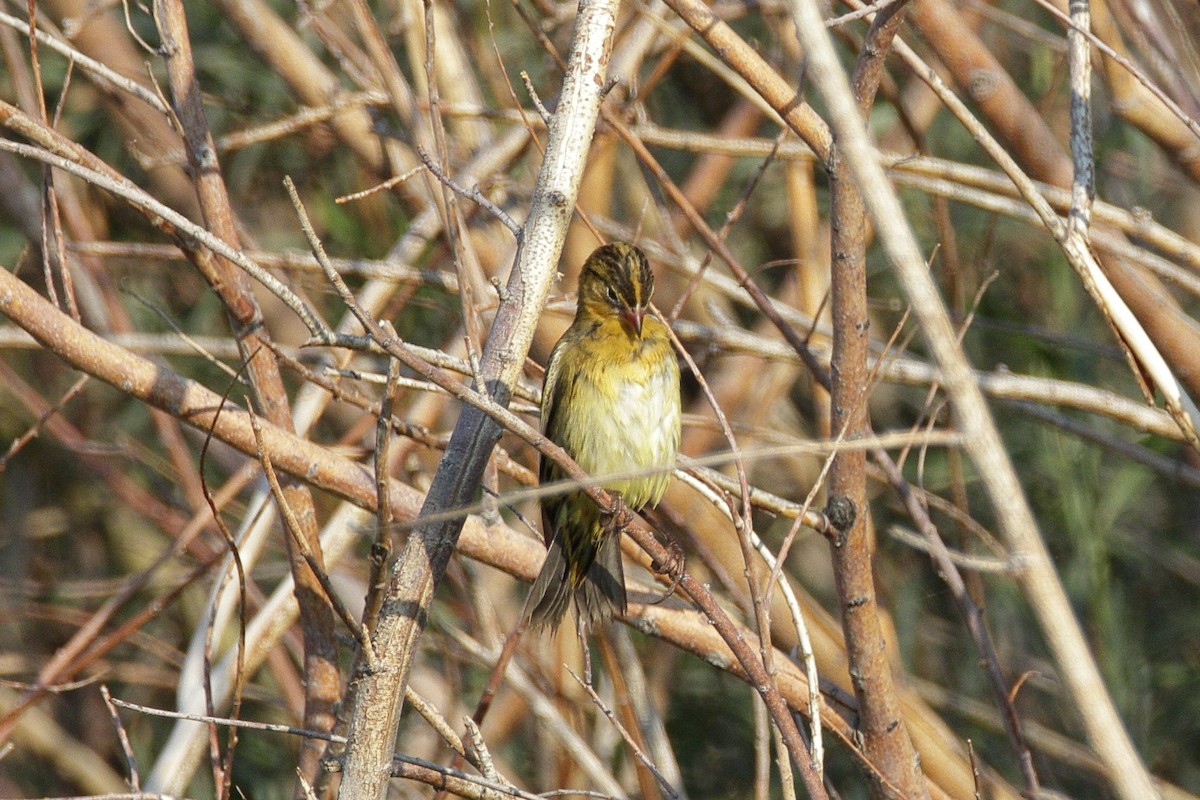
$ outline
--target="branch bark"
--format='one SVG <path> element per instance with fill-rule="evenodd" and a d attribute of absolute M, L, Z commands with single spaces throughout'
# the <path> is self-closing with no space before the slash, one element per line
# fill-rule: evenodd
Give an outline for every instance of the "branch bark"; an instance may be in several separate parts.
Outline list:
<path fill-rule="evenodd" d="M 830 106 L 830 119 L 885 250 L 913 306 L 933 356 L 942 368 L 946 389 L 953 402 L 957 422 L 966 436 L 966 446 L 1015 558 L 1023 567 L 1020 579 L 1074 697 L 1093 706 L 1084 718 L 1093 745 L 1110 766 L 1109 779 L 1121 797 L 1130 800 L 1158 796 L 1112 705 L 1102 679 L 1081 632 L 973 372 L 955 337 L 945 306 L 930 275 L 902 209 L 869 140 L 853 94 L 823 26 L 820 12 L 813 0 L 791 0 L 799 38 L 808 55 L 814 83 Z"/>
<path fill-rule="evenodd" d="M 172 104 L 179 124 L 205 224 L 231 247 L 240 246 L 234 215 L 203 106 L 191 50 L 190 37 L 183 5 L 179 0 L 157 0 L 154 11 L 166 61 Z M 287 431 L 294 431 L 288 397 L 248 274 L 220 257 L 196 263 L 211 266 L 203 275 L 224 304 L 248 367 L 256 403 L 266 419 Z M 334 706 L 341 692 L 333 614 L 313 569 L 284 534 L 303 624 L 305 689 L 304 726 L 311 731 L 331 732 L 335 719 Z M 307 485 L 287 477 L 281 495 L 299 523 L 296 532 L 320 566 L 322 561 L 313 500 Z M 318 739 L 304 739 L 298 769 L 302 779 L 295 788 L 296 798 L 303 798 L 303 782 L 313 783 L 326 745 Z"/>
<path fill-rule="evenodd" d="M 506 406 L 528 351 L 538 316 L 552 284 L 599 111 L 617 8 L 616 0 L 584 0 L 580 4 L 573 43 L 558 107 L 550 125 L 547 147 L 518 254 L 482 356 L 481 369 L 482 388 L 497 402 Z M 412 533 L 392 577 L 374 638 L 378 656 L 386 667 L 379 673 L 361 676 L 348 734 L 349 741 L 339 797 L 345 800 L 374 800 L 385 796 L 391 769 L 391 751 L 399 720 L 403 692 L 434 591 L 443 574 L 462 528 L 461 518 L 418 526 Z M 475 497 L 484 468 L 502 429 L 495 420 L 474 407 L 464 408 L 424 504 L 421 516 L 429 516 L 467 504 Z"/>
<path fill-rule="evenodd" d="M 831 552 L 852 683 L 859 708 L 864 747 L 872 762 L 910 798 L 928 797 L 929 793 L 904 721 L 889 662 L 875 593 L 872 543 L 867 524 L 866 450 L 854 449 L 836 456 L 829 471 L 828 498 L 830 518 L 841 523 Z M 841 146 L 843 133 L 836 133 L 829 163 L 831 210 L 831 315 L 832 331 L 830 432 L 851 441 L 872 435 L 868 411 L 870 340 L 866 274 L 867 222 L 863 201 Z M 904 3 L 895 3 L 875 16 L 856 66 L 854 86 L 858 109 L 864 117 L 873 103 L 884 56 L 903 17 Z M 877 786 L 874 795 L 883 794 Z"/>

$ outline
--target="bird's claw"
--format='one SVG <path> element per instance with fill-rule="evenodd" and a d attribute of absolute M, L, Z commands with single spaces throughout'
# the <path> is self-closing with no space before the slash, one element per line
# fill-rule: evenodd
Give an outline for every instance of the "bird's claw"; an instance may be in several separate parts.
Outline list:
<path fill-rule="evenodd" d="M 666 547 L 667 551 L 663 560 L 656 559 L 652 561 L 651 567 L 656 574 L 671 577 L 677 582 L 678 576 L 682 574 L 686 561 L 686 556 L 681 544 L 671 537 L 667 537 Z"/>
<path fill-rule="evenodd" d="M 634 512 L 626 505 L 620 493 L 611 492 L 612 502 L 611 506 L 601 511 L 603 528 L 606 533 L 619 533 L 633 523 Z"/>
<path fill-rule="evenodd" d="M 651 568 L 656 574 L 669 578 L 671 582 L 667 590 L 654 604 L 657 605 L 673 595 L 681 582 L 686 564 L 686 556 L 680 543 L 671 537 L 667 537 L 666 548 L 666 554 L 662 560 L 654 559 L 651 564 Z"/>

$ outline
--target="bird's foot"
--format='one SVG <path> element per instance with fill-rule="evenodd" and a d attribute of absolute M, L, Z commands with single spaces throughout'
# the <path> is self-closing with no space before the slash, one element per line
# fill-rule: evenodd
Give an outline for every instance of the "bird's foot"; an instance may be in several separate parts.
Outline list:
<path fill-rule="evenodd" d="M 635 514 L 625 503 L 619 492 L 611 492 L 612 502 L 611 507 L 601 510 L 603 531 L 607 534 L 619 534 L 633 522 Z"/>
<path fill-rule="evenodd" d="M 651 568 L 656 574 L 670 579 L 670 584 L 666 591 L 654 604 L 657 605 L 673 595 L 677 589 L 685 573 L 686 557 L 681 544 L 669 534 L 666 538 L 666 552 L 662 559 L 655 558 L 651 564 Z"/>
<path fill-rule="evenodd" d="M 667 534 L 665 543 L 666 553 L 662 559 L 654 559 L 651 564 L 651 568 L 656 574 L 669 577 L 677 584 L 684 570 L 686 563 L 686 557 L 682 545 L 675 539 Z M 676 587 L 672 585 L 672 590 Z"/>

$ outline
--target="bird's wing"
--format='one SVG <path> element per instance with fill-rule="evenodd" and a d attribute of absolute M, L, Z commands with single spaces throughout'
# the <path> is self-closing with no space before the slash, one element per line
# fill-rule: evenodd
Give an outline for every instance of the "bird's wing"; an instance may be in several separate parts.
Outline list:
<path fill-rule="evenodd" d="M 551 351 L 544 380 L 540 414 L 543 434 L 556 441 L 556 415 L 559 385 L 562 373 L 563 351 L 564 340 L 560 340 Z M 541 455 L 539 465 L 539 482 L 548 483 L 561 477 L 552 460 Z M 547 504 L 543 499 L 543 509 Z"/>

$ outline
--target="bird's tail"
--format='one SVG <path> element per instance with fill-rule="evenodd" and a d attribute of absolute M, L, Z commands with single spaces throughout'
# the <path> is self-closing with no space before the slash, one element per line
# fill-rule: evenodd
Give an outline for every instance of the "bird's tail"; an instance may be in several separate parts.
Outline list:
<path fill-rule="evenodd" d="M 620 532 L 606 533 L 594 560 L 587 569 L 586 577 L 576 594 L 576 608 L 579 615 L 589 628 L 594 628 L 610 619 L 614 613 L 624 614 L 627 609 L 627 603 L 620 544 Z"/>
<path fill-rule="evenodd" d="M 555 536 L 551 543 L 540 572 L 533 584 L 525 608 L 525 620 L 533 628 L 549 627 L 556 629 L 566 611 L 570 599 L 573 593 L 569 567 L 560 542 L 560 537 Z"/>
<path fill-rule="evenodd" d="M 611 618 L 614 613 L 625 613 L 627 604 L 619 539 L 619 534 L 608 534 L 585 568 L 582 564 L 573 564 L 561 545 L 559 536 L 554 537 L 540 572 L 532 587 L 526 603 L 525 620 L 533 628 L 556 628 L 560 623 L 572 598 L 575 598 L 577 613 L 588 626 L 593 628 Z"/>

